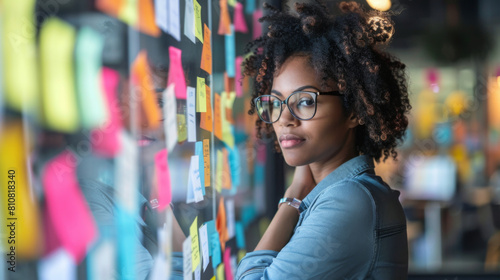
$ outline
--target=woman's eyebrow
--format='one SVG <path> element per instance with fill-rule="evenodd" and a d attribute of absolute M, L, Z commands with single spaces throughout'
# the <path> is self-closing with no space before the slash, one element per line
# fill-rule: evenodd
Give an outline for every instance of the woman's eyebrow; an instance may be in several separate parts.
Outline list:
<path fill-rule="evenodd" d="M 304 85 L 306 86 L 302 86 L 294 90 L 294 92 L 303 90 L 309 88 L 311 88 L 317 91 L 321 91 L 319 89 L 314 86 L 310 85 Z M 271 90 L 271 93 L 275 93 L 277 95 L 282 97 L 283 96 L 279 91 L 275 90 Z"/>

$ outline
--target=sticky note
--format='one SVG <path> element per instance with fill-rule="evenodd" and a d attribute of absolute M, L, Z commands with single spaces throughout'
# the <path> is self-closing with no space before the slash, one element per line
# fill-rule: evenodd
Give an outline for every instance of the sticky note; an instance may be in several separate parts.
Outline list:
<path fill-rule="evenodd" d="M 130 135 L 123 131 L 120 132 L 120 140 L 122 144 L 122 148 L 115 158 L 115 170 L 114 174 L 115 178 L 116 200 L 130 213 L 136 213 L 138 210 L 137 186 L 138 182 L 138 168 L 137 164 L 138 158 L 138 147 L 134 139 Z"/>
<path fill-rule="evenodd" d="M 196 217 L 190 227 L 191 247 L 192 265 L 192 269 L 193 273 L 196 268 L 196 267 L 200 265 L 200 254 L 199 250 L 198 229 L 198 217 Z"/>
<path fill-rule="evenodd" d="M 120 8 L 118 11 L 118 18 L 124 22 L 132 26 L 135 26 L 139 20 L 138 3 L 136 3 L 140 0 L 122 0 L 120 4 Z"/>
<path fill-rule="evenodd" d="M 230 34 L 231 30 L 230 31 L 230 26 L 231 22 L 230 21 L 230 17 L 227 5 L 227 0 L 219 0 L 220 12 L 219 26 L 218 31 L 218 35 L 221 35 Z"/>
<path fill-rule="evenodd" d="M 220 95 L 216 93 L 214 95 L 214 127 L 215 125 L 214 133 L 217 138 L 222 141 L 222 129 L 221 102 Z"/>
<path fill-rule="evenodd" d="M 238 1 L 235 5 L 234 12 L 234 21 L 233 19 L 234 28 L 235 32 L 247 33 L 248 32 L 248 28 L 245 19 L 243 11 L 243 5 L 239 2 Z"/>
<path fill-rule="evenodd" d="M 222 260 L 221 251 L 220 238 L 218 232 L 215 232 L 210 235 L 210 247 L 212 250 L 212 264 L 213 268 L 215 268 L 220 264 Z"/>
<path fill-rule="evenodd" d="M 204 139 L 203 142 L 203 152 L 204 166 L 204 170 L 205 172 L 204 177 L 205 181 L 204 182 L 204 186 L 206 187 L 210 186 L 210 174 L 211 176 L 210 167 L 210 150 L 209 139 Z"/>
<path fill-rule="evenodd" d="M 97 9 L 114 17 L 118 17 L 120 11 L 123 7 L 124 1 L 120 0 L 96 0 L 96 5 Z"/>
<path fill-rule="evenodd" d="M 235 7 L 236 3 L 236 0 L 228 0 L 228 4 L 232 7 Z"/>
<path fill-rule="evenodd" d="M 137 223 L 136 218 L 138 214 L 137 212 L 132 212 L 128 209 L 122 207 L 121 202 L 118 202 L 113 212 L 116 223 L 116 231 L 120 233 L 117 237 L 118 251 L 118 279 L 127 278 L 131 275 L 135 275 L 136 267 L 136 261 L 135 257 L 137 250 L 135 246 L 130 246 L 130 244 L 135 244 L 137 237 L 136 233 Z"/>
<path fill-rule="evenodd" d="M 217 267 L 216 272 L 216 279 L 219 280 L 219 279 L 223 280 L 225 279 L 224 272 L 225 274 L 224 263 L 222 263 Z"/>
<path fill-rule="evenodd" d="M 238 252 L 238 262 L 240 262 L 245 256 L 247 252 L 245 249 L 240 249 Z"/>
<path fill-rule="evenodd" d="M 262 36 L 262 28 L 261 24 L 258 20 L 262 17 L 262 10 L 258 9 L 260 10 L 255 10 L 253 13 L 253 37 L 252 37 L 254 40 Z"/>
<path fill-rule="evenodd" d="M 146 124 L 148 129 L 154 129 L 158 127 L 162 118 L 160 109 L 158 105 L 156 94 L 154 90 L 154 86 L 150 69 L 148 63 L 147 52 L 144 50 L 137 55 L 132 67 L 132 75 L 133 83 L 139 86 L 141 96 L 139 99 L 141 115 L 145 118 L 140 120 Z"/>
<path fill-rule="evenodd" d="M 228 147 L 229 155 L 228 154 L 229 160 L 229 165 L 231 176 L 231 181 L 233 188 L 239 186 L 241 182 L 241 165 L 240 152 L 237 146 L 234 146 L 232 149 Z"/>
<path fill-rule="evenodd" d="M 192 171 L 191 170 L 191 164 L 190 162 L 190 167 L 188 175 L 188 180 L 187 191 L 186 202 L 187 204 L 195 202 L 194 192 L 193 181 L 193 176 L 191 176 Z"/>
<path fill-rule="evenodd" d="M 50 128 L 57 131 L 69 133 L 74 132 L 79 128 L 79 112 L 75 88 L 73 52 L 75 43 L 75 29 L 70 25 L 54 17 L 48 19 L 43 23 L 40 34 L 41 74 L 42 82 L 42 104 L 45 124 Z"/>
<path fill-rule="evenodd" d="M 2 14 L 0 18 L 0 39 L 2 49 L 1 58 L 3 71 L 0 72 L 4 98 L 4 104 L 20 112 L 24 108 L 31 111 L 39 106 L 39 97 L 40 88 L 38 72 L 39 71 L 38 62 L 37 36 L 34 22 L 35 0 L 29 0 L 25 1 L 2 1 Z M 71 42 L 62 42 L 66 44 Z"/>
<path fill-rule="evenodd" d="M 200 115 L 200 127 L 210 132 L 212 132 L 213 128 L 212 117 L 211 94 L 210 91 L 211 93 L 210 87 L 206 86 L 205 84 L 206 91 L 205 89 L 206 95 L 206 112 L 202 112 Z"/>
<path fill-rule="evenodd" d="M 167 149 L 170 153 L 173 150 L 177 142 L 178 137 L 177 124 L 177 113 L 176 115 L 177 107 L 177 102 L 175 96 L 175 84 L 170 84 L 167 88 L 163 93 L 163 97 L 164 103 L 163 110 L 164 122 L 163 122 L 166 139 L 166 143 Z"/>
<path fill-rule="evenodd" d="M 216 233 L 217 233 L 214 220 L 210 220 L 203 223 L 206 225 L 207 229 L 207 233 L 209 241 L 209 255 L 212 256 L 213 252 L 212 244 L 210 239 L 213 234 Z M 217 235 L 217 240 L 219 240 L 218 236 Z"/>
<path fill-rule="evenodd" d="M 242 87 L 243 79 L 241 70 L 241 66 L 243 62 L 243 57 L 239 56 L 235 58 L 235 89 L 236 95 L 237 97 L 241 97 L 243 95 L 243 91 Z"/>
<path fill-rule="evenodd" d="M 207 225 L 205 224 L 199 228 L 200 248 L 201 246 L 202 255 L 203 271 L 205 271 L 208 266 L 209 262 L 209 249 L 208 240 Z"/>
<path fill-rule="evenodd" d="M 205 78 L 199 77 L 197 77 L 196 97 L 196 112 L 206 112 L 207 107 L 206 100 L 206 93 Z"/>
<path fill-rule="evenodd" d="M 226 280 L 232 280 L 233 278 L 233 274 L 231 266 L 231 249 L 229 246 L 224 252 L 224 258 L 223 256 L 225 272 Z"/>
<path fill-rule="evenodd" d="M 170 174 L 168 164 L 168 152 L 165 148 L 156 153 L 155 158 L 155 169 L 156 177 L 158 192 L 158 210 L 161 211 L 167 207 L 171 201 L 171 191 Z"/>
<path fill-rule="evenodd" d="M 218 209 L 217 213 L 216 222 L 216 227 L 219 234 L 220 242 L 223 252 L 225 249 L 225 244 L 228 239 L 227 225 L 226 214 L 224 199 L 222 196 L 219 201 Z"/>
<path fill-rule="evenodd" d="M 194 273 L 195 277 L 195 280 L 200 280 L 201 278 L 201 269 L 199 264 L 195 269 Z"/>
<path fill-rule="evenodd" d="M 220 193 L 222 191 L 223 177 L 223 153 L 222 151 L 218 149 L 217 151 L 216 158 L 216 165 L 215 184 L 216 191 Z"/>
<path fill-rule="evenodd" d="M 235 59 L 236 55 L 235 50 L 235 43 L 234 26 L 230 24 L 230 33 L 225 35 L 225 43 L 226 71 L 229 77 L 234 77 L 235 75 Z"/>
<path fill-rule="evenodd" d="M 95 222 L 88 206 L 78 184 L 76 172 L 76 160 L 74 155 L 69 151 L 64 151 L 47 163 L 42 179 L 45 192 L 45 199 L 48 212 L 54 224 L 55 231 L 63 246 L 78 264 L 85 257 L 88 246 L 94 241 L 97 236 L 97 230 Z"/>
<path fill-rule="evenodd" d="M 157 25 L 156 26 L 154 8 L 152 0 L 137 0 L 139 16 L 136 26 L 141 32 L 154 37 L 160 37 L 161 32 Z"/>
<path fill-rule="evenodd" d="M 187 130 L 188 136 L 188 142 L 195 142 L 196 140 L 196 111 L 195 104 L 196 100 L 195 93 L 196 95 L 195 88 L 191 87 L 187 87 L 187 120 L 188 132 Z"/>
<path fill-rule="evenodd" d="M 194 202 L 198 202 L 203 200 L 203 192 L 204 186 L 203 189 L 201 185 L 200 176 L 199 164 L 200 159 L 197 155 L 193 155 L 191 158 L 190 167 L 189 173 L 188 188 L 192 189 L 192 197 L 188 189 L 188 198 L 194 198 Z"/>
<path fill-rule="evenodd" d="M 122 129 L 121 112 L 117 95 L 118 94 L 117 89 L 120 78 L 118 72 L 109 68 L 102 68 L 101 73 L 101 80 L 105 98 L 104 102 L 107 112 L 107 119 L 105 123 L 91 131 L 92 147 L 95 154 L 107 157 L 112 157 L 116 155 L 121 148 L 120 136 L 120 130 Z"/>
<path fill-rule="evenodd" d="M 107 117 L 105 105 L 104 95 L 101 89 L 101 69 L 102 65 L 101 61 L 104 42 L 99 33 L 88 27 L 83 26 L 78 33 L 75 48 L 76 70 L 76 80 L 78 101 L 80 110 L 81 123 L 83 128 L 93 128 L 103 123 Z"/>
<path fill-rule="evenodd" d="M 255 0 L 249 0 L 245 1 L 245 13 L 248 14 L 252 14 L 254 12 L 255 8 Z"/>
<path fill-rule="evenodd" d="M 226 205 L 226 213 L 227 227 L 228 239 L 234 238 L 235 234 L 235 207 L 234 200 L 232 199 L 228 199 L 225 201 Z"/>
<path fill-rule="evenodd" d="M 231 176 L 230 172 L 228 154 L 228 150 L 225 148 L 223 148 L 222 150 L 223 156 L 222 154 L 223 159 L 222 176 L 222 188 L 229 189 L 231 189 Z"/>
<path fill-rule="evenodd" d="M 202 194 L 205 195 L 205 173 L 204 166 L 205 168 L 203 149 L 203 142 L 201 141 L 197 141 L 195 144 L 195 155 L 197 155 L 199 159 L 199 174 L 201 186 Z M 207 140 L 209 139 L 205 139 L 203 140 Z"/>
<path fill-rule="evenodd" d="M 170 32 L 169 31 L 168 10 L 168 0 L 156 0 L 154 1 L 155 15 L 155 22 L 158 27 L 166 33 Z"/>
<path fill-rule="evenodd" d="M 40 260 L 38 264 L 38 275 L 40 280 L 60 279 L 77 280 L 77 266 L 71 256 L 65 249 L 60 249 L 47 256 Z"/>
<path fill-rule="evenodd" d="M 203 44 L 203 33 L 202 29 L 201 10 L 201 6 L 198 2 L 197 0 L 193 0 L 194 6 L 195 26 L 195 35 Z"/>
<path fill-rule="evenodd" d="M 175 94 L 176 98 L 181 99 L 186 99 L 186 82 L 181 59 L 182 52 L 180 49 L 170 46 L 169 49 L 169 56 L 170 60 L 169 65 L 168 80 L 167 85 L 175 84 Z"/>
<path fill-rule="evenodd" d="M 186 141 L 187 137 L 187 129 L 186 118 L 184 114 L 177 114 L 177 120 L 178 138 L 178 142 L 181 142 Z"/>
<path fill-rule="evenodd" d="M 193 0 L 186 0 L 185 5 L 184 29 L 184 35 L 190 40 L 194 43 L 195 43 L 195 25 L 194 27 L 195 22 L 194 7 Z"/>
<path fill-rule="evenodd" d="M 180 30 L 180 15 L 179 0 L 168 0 L 169 5 L 168 8 L 169 15 L 168 16 L 168 22 L 169 24 L 168 33 L 178 41 L 180 41 L 181 40 L 180 35 L 181 37 Z"/>
<path fill-rule="evenodd" d="M 224 92 L 228 93 L 232 91 L 233 91 L 234 85 L 234 83 L 235 79 L 228 76 L 227 72 L 224 72 Z"/>
<path fill-rule="evenodd" d="M 201 63 L 200 68 L 206 71 L 207 73 L 212 74 L 212 61 L 211 40 L 211 32 L 207 25 L 205 23 L 204 26 L 204 40 L 201 59 Z"/>
<path fill-rule="evenodd" d="M 191 249 L 192 247 L 191 236 L 188 236 L 184 241 L 182 246 L 183 250 L 183 279 L 192 279 L 192 256 Z"/>

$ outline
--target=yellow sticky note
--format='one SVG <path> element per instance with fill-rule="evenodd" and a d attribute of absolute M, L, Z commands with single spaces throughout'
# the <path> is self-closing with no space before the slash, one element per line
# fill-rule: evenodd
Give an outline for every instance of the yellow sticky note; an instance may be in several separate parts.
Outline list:
<path fill-rule="evenodd" d="M 222 263 L 217 267 L 216 272 L 216 279 L 219 280 L 225 280 L 225 277 L 224 272 L 225 272 L 224 268 L 224 264 Z"/>
<path fill-rule="evenodd" d="M 199 77 L 197 77 L 197 86 L 196 90 L 197 94 L 196 101 L 196 112 L 206 112 L 207 107 L 206 100 L 206 93 L 205 78 Z"/>
<path fill-rule="evenodd" d="M 0 18 L 0 39 L 2 54 L 1 58 L 2 62 L 2 81 L 5 92 L 5 102 L 7 106 L 15 110 L 20 111 L 24 108 L 31 110 L 35 108 L 39 103 L 39 88 L 37 70 L 38 72 L 38 64 L 36 41 L 36 30 L 34 12 L 35 0 L 26 0 L 24 1 L 1 1 L 1 8 L 2 12 Z"/>
<path fill-rule="evenodd" d="M 216 280 L 216 276 L 215 275 L 213 276 L 212 277 L 210 280 Z"/>
<path fill-rule="evenodd" d="M 121 8 L 118 13 L 118 18 L 126 23 L 130 25 L 136 25 L 139 19 L 138 10 L 138 1 L 140 0 L 123 0 L 123 2 Z"/>
<path fill-rule="evenodd" d="M 192 271 L 194 272 L 196 269 L 200 264 L 200 253 L 199 249 L 198 230 L 198 223 L 197 216 L 190 227 L 191 244 L 192 264 Z"/>
<path fill-rule="evenodd" d="M 70 133 L 75 132 L 79 126 L 79 113 L 77 103 L 77 98 L 75 88 L 75 82 L 73 53 L 75 44 L 75 29 L 70 25 L 54 17 L 45 21 L 41 29 L 40 42 L 41 63 L 42 93 L 42 104 L 45 124 L 51 129 L 63 132 Z"/>
<path fill-rule="evenodd" d="M 229 121 L 226 116 L 226 110 L 228 107 L 228 105 L 230 105 L 232 110 L 232 103 L 234 102 L 234 98 L 232 98 L 232 101 L 227 99 L 231 99 L 230 94 L 225 93 L 227 92 L 222 92 L 221 97 L 221 103 L 220 103 L 222 131 L 222 141 L 226 144 L 231 148 L 233 148 L 234 144 L 234 137 L 230 122 Z"/>
<path fill-rule="evenodd" d="M 223 162 L 223 153 L 221 150 L 217 150 L 216 160 L 217 158 L 216 167 L 216 176 L 215 180 L 216 188 L 217 192 L 221 192 L 222 188 L 222 180 Z"/>
<path fill-rule="evenodd" d="M 186 118 L 184 114 L 177 114 L 178 133 L 178 142 L 182 142 L 187 140 L 187 129 Z"/>
<path fill-rule="evenodd" d="M 202 29 L 201 12 L 201 6 L 198 2 L 197 0 L 193 0 L 194 2 L 195 20 L 195 35 L 203 44 L 203 33 Z"/>
<path fill-rule="evenodd" d="M 228 0 L 228 4 L 233 7 L 235 7 L 236 3 L 236 0 Z"/>

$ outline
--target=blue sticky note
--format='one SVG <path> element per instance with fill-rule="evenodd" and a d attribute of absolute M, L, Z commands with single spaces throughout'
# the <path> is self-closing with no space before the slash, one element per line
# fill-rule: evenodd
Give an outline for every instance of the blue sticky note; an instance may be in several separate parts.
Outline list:
<path fill-rule="evenodd" d="M 245 249 L 246 245 L 245 243 L 244 228 L 242 222 L 238 221 L 235 224 L 235 228 L 237 247 L 240 249 Z"/>
<path fill-rule="evenodd" d="M 213 252 L 210 241 L 210 236 L 211 238 L 212 234 L 217 232 L 216 229 L 214 220 L 212 220 L 205 222 L 205 223 L 207 227 L 207 235 L 209 239 L 209 255 L 212 256 L 212 250 Z"/>
<path fill-rule="evenodd" d="M 130 245 L 135 244 L 135 240 L 136 224 L 137 217 L 135 217 L 124 208 L 119 205 L 115 206 L 115 215 L 117 227 L 118 239 L 117 237 L 118 247 L 117 253 L 118 255 L 118 274 L 120 279 L 132 279 L 136 278 L 135 271 L 136 263 L 135 265 L 136 247 Z"/>
<path fill-rule="evenodd" d="M 257 163 L 255 167 L 255 171 L 254 177 L 255 175 L 255 181 L 254 181 L 256 186 L 260 186 L 264 184 L 265 170 L 264 165 L 260 163 Z"/>
<path fill-rule="evenodd" d="M 253 14 L 253 13 L 255 9 L 255 0 L 246 0 L 245 11 L 246 14 Z"/>
<path fill-rule="evenodd" d="M 226 70 L 228 77 L 235 77 L 235 58 L 236 60 L 235 51 L 235 43 L 234 26 L 232 23 L 230 27 L 231 32 L 229 35 L 225 35 L 225 47 L 226 61 Z"/>
<path fill-rule="evenodd" d="M 253 204 L 249 204 L 247 205 L 246 205 L 242 208 L 241 213 L 243 227 L 246 227 L 256 218 L 257 214 L 257 210 L 255 205 Z"/>
<path fill-rule="evenodd" d="M 220 243 L 219 236 L 218 232 L 216 232 L 211 235 L 210 236 L 210 246 L 208 246 L 212 248 L 212 265 L 214 269 L 221 263 L 221 257 L 222 259 L 221 252 L 221 247 Z"/>
<path fill-rule="evenodd" d="M 203 195 L 205 195 L 205 180 L 204 173 L 205 175 L 204 167 L 204 163 L 203 146 L 203 142 L 201 141 L 197 141 L 195 144 L 195 155 L 198 155 L 199 159 L 199 168 L 200 180 L 202 188 Z"/>
<path fill-rule="evenodd" d="M 240 184 L 241 180 L 241 166 L 240 155 L 239 150 L 237 145 L 236 145 L 231 149 L 226 146 L 226 148 L 228 148 L 229 153 L 228 157 L 230 170 L 231 172 L 232 187 L 236 192 L 236 186 L 237 188 Z"/>

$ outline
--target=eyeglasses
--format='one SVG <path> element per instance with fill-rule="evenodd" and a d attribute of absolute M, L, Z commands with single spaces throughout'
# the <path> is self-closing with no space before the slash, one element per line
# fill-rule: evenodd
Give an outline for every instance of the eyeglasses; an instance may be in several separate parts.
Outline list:
<path fill-rule="evenodd" d="M 321 92 L 295 91 L 283 101 L 277 97 L 272 95 L 263 95 L 254 99 L 255 104 L 259 118 L 266 123 L 273 123 L 278 121 L 283 110 L 283 104 L 286 104 L 292 115 L 299 120 L 309 120 L 314 117 L 317 109 L 317 95 L 326 95 L 339 96 L 343 95 L 339 91 Z"/>

